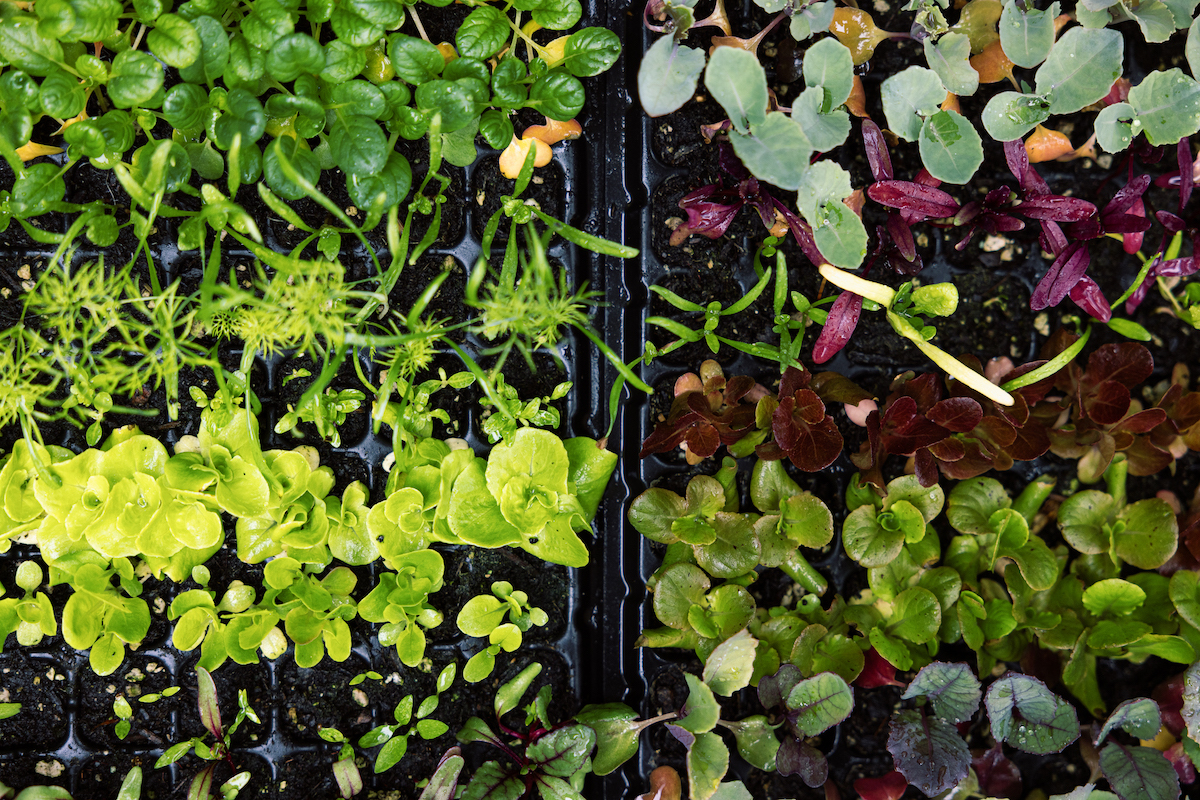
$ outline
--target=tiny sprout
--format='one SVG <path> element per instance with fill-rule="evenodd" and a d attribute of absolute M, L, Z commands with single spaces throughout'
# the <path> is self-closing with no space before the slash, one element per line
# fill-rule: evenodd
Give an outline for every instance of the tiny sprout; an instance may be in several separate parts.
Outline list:
<path fill-rule="evenodd" d="M 359 685 L 369 678 L 373 680 L 381 680 L 383 676 L 379 673 L 374 671 L 369 671 L 356 675 L 349 683 L 350 687 Z"/>
<path fill-rule="evenodd" d="M 113 711 L 115 716 L 118 720 L 115 727 L 115 733 L 119 739 L 124 740 L 128 735 L 131 729 L 132 709 L 126 698 L 122 695 L 118 695 L 113 703 Z"/>

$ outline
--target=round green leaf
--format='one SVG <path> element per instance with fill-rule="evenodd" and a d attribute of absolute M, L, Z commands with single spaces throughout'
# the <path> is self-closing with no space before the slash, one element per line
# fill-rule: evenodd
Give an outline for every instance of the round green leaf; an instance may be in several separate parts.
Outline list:
<path fill-rule="evenodd" d="M 782 189 L 795 190 L 799 188 L 806 172 L 813 148 L 800 126 L 793 120 L 781 112 L 770 112 L 763 123 L 755 126 L 747 136 L 731 131 L 730 138 L 735 152 L 753 175 Z"/>
<path fill-rule="evenodd" d="M 268 74 L 276 80 L 284 83 L 292 81 L 302 74 L 316 75 L 325 68 L 325 56 L 321 45 L 311 36 L 300 33 L 292 33 L 278 39 L 266 55 L 265 66 Z"/>
<path fill-rule="evenodd" d="M 484 5 L 475 8 L 460 25 L 455 38 L 456 48 L 460 56 L 479 59 L 487 59 L 499 52 L 507 42 L 510 31 L 508 22 L 504 14 L 499 9 Z"/>
<path fill-rule="evenodd" d="M 118 54 L 113 60 L 110 79 L 107 86 L 109 96 L 115 106 L 122 109 L 149 104 L 162 87 L 164 78 L 162 67 L 154 57 L 143 51 L 127 50 Z"/>
<path fill-rule="evenodd" d="M 706 59 L 704 51 L 680 45 L 670 36 L 664 36 L 656 41 L 644 55 L 638 73 L 638 94 L 644 111 L 651 117 L 659 117 L 677 110 L 694 95 L 700 73 L 705 70 Z"/>
<path fill-rule="evenodd" d="M 330 137 L 334 161 L 336 165 L 348 174 L 361 175 L 369 175 L 380 172 L 387 160 L 386 138 L 377 123 L 363 116 L 347 115 L 334 127 L 334 135 Z"/>
<path fill-rule="evenodd" d="M 881 87 L 884 112 L 890 129 L 906 142 L 916 140 L 921 133 L 923 118 L 937 113 L 946 96 L 946 91 L 936 73 L 928 68 L 913 66 L 887 78 Z"/>
<path fill-rule="evenodd" d="M 1054 21 L 1059 16 L 1059 3 L 1055 2 L 1047 9 L 1039 10 L 1030 4 L 1017 5 L 1016 0 L 1006 0 L 999 24 L 1000 41 L 1004 54 L 1016 65 L 1025 68 L 1032 68 L 1044 61 L 1054 45 L 1055 37 Z"/>
<path fill-rule="evenodd" d="M 554 120 L 567 121 L 574 119 L 582 109 L 585 97 L 585 91 L 578 79 L 571 75 L 556 71 L 539 78 L 530 89 L 527 105 Z"/>
<path fill-rule="evenodd" d="M 940 111 L 926 119 L 920 130 L 919 148 L 923 164 L 930 174 L 946 183 L 966 184 L 983 162 L 982 144 L 979 135 L 970 122 L 955 110 Z"/>
<path fill-rule="evenodd" d="M 228 64 L 230 55 L 230 41 L 228 35 L 219 21 L 211 16 L 204 15 L 196 18 L 191 21 L 201 43 L 199 55 L 189 66 L 180 69 L 180 78 L 190 83 L 208 83 L 222 76 Z"/>
<path fill-rule="evenodd" d="M 923 644 L 935 640 L 941 623 L 941 609 L 937 598 L 930 590 L 917 586 L 903 590 L 895 599 L 892 617 L 897 621 L 888 626 L 888 633 L 916 644 Z"/>
<path fill-rule="evenodd" d="M 621 52 L 621 43 L 618 36 L 607 28 L 589 27 L 575 32 L 569 37 L 564 50 L 562 65 L 576 77 L 591 77 L 605 72 L 616 62 Z"/>
<path fill-rule="evenodd" d="M 153 28 L 146 36 L 147 44 L 152 53 L 169 66 L 184 68 L 193 64 L 201 54 L 201 39 L 196 29 L 191 22 L 176 14 L 168 13 L 158 17 Z"/>
<path fill-rule="evenodd" d="M 740 48 L 718 47 L 712 56 L 705 71 L 705 84 L 710 93 L 723 107 L 736 130 L 744 135 L 750 127 L 765 122 L 767 111 L 767 82 L 764 69 L 759 63 L 756 55 Z"/>
<path fill-rule="evenodd" d="M 1121 76 L 1123 68 L 1124 41 L 1119 31 L 1107 28 L 1074 27 L 1066 31 L 1057 42 L 1036 74 L 1036 94 L 1049 97 L 1051 114 L 1071 114 L 1103 98 L 1110 90 L 1115 80 Z"/>
<path fill-rule="evenodd" d="M 1140 130 L 1145 133 L 1148 142 L 1153 145 L 1164 145 L 1175 144 L 1185 137 L 1195 134 L 1200 128 L 1200 83 L 1176 68 L 1165 72 L 1159 71 L 1150 72 L 1141 83 L 1129 91 L 1129 103 L 1133 108 L 1136 115 L 1130 132 L 1135 135 Z"/>
<path fill-rule="evenodd" d="M 420 38 L 395 33 L 389 40 L 388 55 L 398 78 L 412 85 L 420 85 L 437 77 L 442 72 L 445 63 L 442 55 L 435 45 Z"/>

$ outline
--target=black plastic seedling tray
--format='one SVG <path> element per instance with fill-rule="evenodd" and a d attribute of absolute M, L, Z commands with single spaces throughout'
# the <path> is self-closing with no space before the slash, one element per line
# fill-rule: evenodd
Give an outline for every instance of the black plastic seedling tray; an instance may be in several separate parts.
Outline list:
<path fill-rule="evenodd" d="M 566 267 L 572 286 L 587 284 L 603 296 L 593 324 L 626 363 L 642 354 L 648 339 L 662 345 L 645 318 L 670 311 L 656 305 L 649 287 L 662 282 L 692 300 L 732 302 L 754 284 L 752 255 L 760 235 L 756 221 L 735 223 L 731 236 L 678 248 L 666 244 L 679 196 L 713 179 L 713 155 L 698 145 L 696 121 L 711 122 L 722 117 L 715 103 L 696 104 L 661 119 L 647 119 L 636 98 L 637 63 L 652 38 L 643 30 L 641 2 L 589 0 L 581 23 L 618 31 L 626 50 L 610 72 L 588 80 L 583 139 L 557 149 L 553 166 L 538 172 L 543 183 L 533 188 L 567 223 L 640 249 L 640 256 L 626 261 L 587 252 L 556 238 L 550 255 Z M 549 573 L 559 611 L 545 631 L 532 630 L 501 678 L 533 660 L 543 663 L 564 715 L 586 702 L 626 702 L 647 717 L 678 709 L 686 697 L 681 671 L 699 668 L 691 652 L 641 650 L 633 646 L 642 628 L 656 626 L 644 586 L 661 557 L 625 520 L 629 500 L 653 484 L 680 490 L 693 473 L 677 452 L 638 459 L 640 444 L 670 403 L 673 380 L 712 355 L 699 343 L 655 361 L 642 371 L 655 396 L 626 392 L 607 446 L 622 458 L 597 515 L 590 564 L 582 570 L 549 569 L 522 554 L 509 566 L 514 584 Z M 116 692 L 157 691 L 172 685 L 194 687 L 195 654 L 175 651 L 164 613 L 158 612 L 146 641 L 113 676 L 97 679 L 81 656 L 56 637 L 30 649 L 10 648 L 0 655 L 0 690 L 16 674 L 38 676 L 17 700 L 41 715 L 37 735 L 18 740 L 0 724 L 0 780 L 18 787 L 42 781 L 64 784 L 78 797 L 109 797 L 130 764 L 145 766 L 147 795 L 182 797 L 198 763 L 193 759 L 158 771 L 150 768 L 166 746 L 200 733 L 192 690 L 138 711 L 148 715 L 125 742 L 111 735 L 111 703 Z M 393 705 L 407 692 L 429 692 L 438 668 L 454 659 L 461 665 L 480 645 L 457 634 L 453 609 L 438 601 L 454 593 L 453 576 L 475 577 L 477 586 L 506 575 L 492 562 L 482 566 L 465 550 L 447 550 L 447 588 L 432 600 L 447 618 L 430 636 L 430 671 L 409 671 L 371 635 L 373 626 L 357 622 L 351 660 L 303 671 L 287 656 L 247 667 L 228 664 L 216 672 L 226 719 L 236 711 L 236 688 L 247 688 L 263 723 L 239 731 L 233 760 L 254 774 L 250 797 L 335 797 L 331 765 L 335 752 L 305 721 L 332 710 L 353 737 L 390 719 Z M 563 409 L 562 435 L 603 436 L 608 424 L 608 395 L 618 373 L 581 337 L 574 337 L 554 356 L 547 354 L 536 381 L 573 381 Z M 455 233 L 423 256 L 422 265 L 453 260 L 463 275 L 474 265 L 496 175 L 494 154 L 461 171 L 461 203 L 442 228 Z M 341 448 L 322 448 L 322 462 L 333 466 L 340 490 L 353 479 L 368 484 L 373 502 L 381 501 L 391 437 L 351 423 Z M 683 749 L 658 725 L 643 738 L 640 756 L 610 776 L 592 778 L 585 793 L 589 800 L 623 800 L 649 788 L 644 776 L 659 763 L 682 767 Z M 855 343 L 830 365 L 882 396 L 892 376 L 906 369 L 929 369 L 915 349 L 898 347 L 882 353 Z M 984 318 L 1002 283 L 1025 300 L 1046 264 L 1031 251 L 1001 264 L 963 300 Z M 299 440 L 271 433 L 287 399 L 287 359 L 256 360 L 254 384 L 263 402 L 262 428 L 266 447 L 293 447 Z M 964 263 L 949 240 L 929 232 L 924 282 L 978 276 L 979 267 Z M 199 276 L 199 259 L 175 249 L 173 223 L 167 219 L 156 237 L 153 255 L 168 279 Z M 31 244 L 15 225 L 0 240 L 0 267 L 13 279 L 21 265 L 44 263 L 54 249 Z M 826 471 L 798 478 L 833 509 L 838 530 L 843 516 L 837 505 L 853 467 L 844 455 Z M 991 313 L 1020 316 L 1025 338 L 1004 343 L 1014 361 L 1033 359 L 1038 328 L 1055 327 L 1063 309 L 1038 322 L 1026 304 Z M 858 589 L 836 540 L 813 564 L 831 577 L 831 589 L 847 595 Z M 381 776 L 362 769 L 367 789 L 416 796 L 404 762 Z M 485 450 L 474 403 L 453 398 L 458 427 L 446 432 Z M 885 772 L 891 761 L 881 749 L 874 757 L 844 753 L 836 770 L 844 777 Z M 820 282 L 794 247 L 785 242 L 795 288 L 814 298 Z M 726 375 L 749 374 L 769 385 L 771 367 L 744 356 L 731 360 L 721 359 Z M 284 222 L 258 219 L 269 246 L 286 252 L 293 244 Z M 19 545 L 0 561 L 0 582 L 10 586 L 16 565 L 36 551 Z M 761 329 L 732 335 L 767 338 L 772 323 L 767 299 L 749 316 Z M 155 432 L 169 444 L 194 431 L 199 415 L 184 415 L 181 426 Z M 351 272 L 367 275 L 366 252 L 356 245 L 342 255 Z M 385 682 L 365 681 L 360 697 L 345 683 L 367 668 L 385 674 Z M 229 557 L 214 566 L 214 585 L 238 576 L 239 562 Z M 766 795 L 759 781 L 736 762 L 731 774 L 747 780 L 755 797 Z M 309 691 L 318 672 L 341 691 L 315 695 Z M 851 140 L 843 163 L 862 172 L 864 159 Z M 226 247 L 226 264 L 252 264 L 250 253 Z M 759 13 L 750 0 L 728 7 L 738 20 Z M 447 737 L 424 747 L 430 765 L 450 742 Z M 179 589 L 165 582 L 154 590 L 165 606 Z M 836 733 L 823 746 L 832 755 L 845 745 Z M 376 577 L 372 567 L 358 570 L 360 586 Z M 1012 474 L 1028 478 L 1040 466 L 1028 464 Z M 63 443 L 81 448 L 83 438 L 75 431 Z M 1002 160 L 996 163 L 1000 182 L 1008 179 Z M 455 369 L 452 354 L 437 363 Z M 850 447 L 856 432 L 844 428 Z"/>

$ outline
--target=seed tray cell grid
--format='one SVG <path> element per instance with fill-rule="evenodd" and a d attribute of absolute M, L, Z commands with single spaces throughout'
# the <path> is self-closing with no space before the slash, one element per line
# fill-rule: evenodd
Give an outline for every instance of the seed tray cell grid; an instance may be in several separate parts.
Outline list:
<path fill-rule="evenodd" d="M 112 735 L 111 702 L 122 689 L 131 664 L 155 664 L 154 687 L 191 684 L 198 652 L 182 653 L 169 645 L 170 625 L 157 637 L 153 632 L 178 588 L 165 580 L 161 585 L 161 612 L 152 607 L 152 633 L 142 648 L 130 652 L 118 672 L 100 679 L 91 672 L 85 655 L 72 650 L 56 635 L 35 648 L 14 648 L 0 657 L 0 690 L 5 686 L 5 668 L 35 669 L 45 677 L 35 698 L 12 697 L 12 701 L 34 703 L 48 714 L 47 737 L 33 742 L 0 741 L 0 779 L 21 786 L 38 781 L 65 785 L 71 792 L 89 796 L 95 761 L 114 754 L 143 766 L 147 786 L 181 793 L 202 765 L 194 757 L 156 771 L 152 764 L 167 746 L 202 733 L 191 689 L 146 706 L 133 700 L 134 728 L 126 741 Z M 593 566 L 581 571 L 565 570 L 567 596 L 562 604 L 563 619 L 529 631 L 516 657 L 569 674 L 567 690 L 575 699 L 591 693 L 589 681 L 613 668 L 606 650 L 624 631 L 597 633 L 606 614 L 599 587 L 612 580 L 611 562 L 619 561 L 620 549 L 604 532 L 614 530 L 613 511 L 624 499 L 608 497 L 596 517 Z M 263 723 L 245 722 L 234 739 L 234 761 L 254 774 L 254 787 L 268 796 L 295 796 L 295 790 L 335 791 L 331 770 L 326 769 L 322 787 L 284 786 L 294 761 L 319 759 L 331 765 L 337 750 L 297 722 L 294 708 L 283 705 L 288 687 L 303 683 L 306 670 L 296 667 L 289 652 L 276 661 L 243 667 L 227 661 L 214 675 L 222 687 L 222 673 L 240 669 L 238 684 L 252 686 L 251 702 Z M 356 687 L 373 697 L 354 720 L 356 735 L 391 721 L 395 701 L 411 691 L 419 699 L 430 693 L 438 670 L 452 660 L 461 665 L 486 643 L 459 634 L 449 612 L 441 625 L 429 633 L 427 656 L 434 666 L 413 682 L 391 647 L 379 646 L 373 625 L 360 621 L 352 625 L 354 641 L 350 658 L 342 666 L 325 659 L 317 668 L 374 669 L 384 675 L 384 682 L 368 680 Z M 612 166 L 602 154 L 603 125 L 593 124 L 597 136 L 556 148 L 553 165 L 538 171 L 552 195 L 548 210 L 570 224 L 610 238 L 609 219 L 582 218 L 582 200 L 592 204 L 605 195 L 603 175 Z M 558 362 L 575 387 L 565 400 L 561 434 L 602 436 L 607 420 L 608 364 L 579 362 L 591 345 L 573 333 L 554 354 L 539 354 L 540 360 Z M 479 235 L 487 221 L 485 171 L 494 170 L 496 153 L 488 153 L 461 174 L 466 189 L 462 217 L 442 227 L 462 232 L 452 241 L 437 241 L 421 258 L 446 261 L 469 274 L 480 254 Z M 386 475 L 381 464 L 392 448 L 387 429 L 375 435 L 369 428 L 362 436 L 327 451 L 339 480 L 337 492 L 348 482 L 346 471 L 364 475 L 373 500 L 381 499 Z M 254 381 L 264 408 L 259 421 L 265 448 L 290 447 L 314 441 L 273 434 L 274 424 L 284 411 L 277 399 L 289 361 L 286 357 L 255 358 Z M 198 252 L 180 252 L 173 241 L 178 222 L 160 217 L 149 248 L 166 286 L 177 278 L 198 282 L 204 268 Z M 548 252 L 552 264 L 564 266 L 572 288 L 585 283 L 604 294 L 609 261 L 554 237 Z M 35 271 L 52 257 L 56 247 L 32 242 L 16 222 L 0 239 L 0 268 L 13 280 L 18 266 L 28 263 Z M 342 259 L 350 275 L 370 275 L 374 268 L 365 247 L 354 235 L 342 234 Z M 277 219 L 258 220 L 265 247 L 287 253 L 300 238 Z M 478 410 L 473 408 L 456 433 L 481 451 L 491 448 L 479 429 Z M 369 763 L 361 771 L 367 790 L 393 787 L 404 764 L 375 776 Z M 223 243 L 223 267 L 254 264 L 254 256 L 230 238 Z M 103 691 L 102 704 L 108 709 L 102 729 L 84 722 L 86 704 L 98 715 L 92 693 Z M 139 726 L 144 711 L 166 708 L 167 725 L 145 730 Z M 12 566 L 36 555 L 36 548 L 18 545 L 2 558 Z M 378 578 L 379 564 L 357 569 L 360 594 Z M 586 3 L 582 25 L 605 25 L 598 2 Z M 585 81 L 592 101 L 603 103 L 608 83 L 602 78 Z M 220 699 L 222 715 L 227 725 L 237 712 L 236 690 Z M 368 236 L 387 270 L 386 249 L 380 229 Z M 464 548 L 442 549 L 448 565 L 469 559 Z M 347 685 L 335 701 L 358 708 L 361 701 Z M 193 431 L 183 424 L 162 434 L 168 444 Z M 61 233 L 62 222 L 40 218 L 37 227 Z M 103 253 L 86 242 L 78 256 L 91 259 Z M 604 331 L 612 311 L 601 308 L 595 326 Z M 470 334 L 467 347 L 477 353 L 489 345 Z M 493 264 L 502 257 L 506 234 L 495 241 Z M 533 184 L 524 196 L 541 196 L 546 203 L 546 191 Z M 364 368 L 378 373 L 365 352 L 358 355 Z M 235 547 L 231 524 L 227 521 L 227 550 Z M 503 657 L 488 685 L 505 670 Z M 448 388 L 433 400 L 445 402 L 453 390 Z M 72 433 L 67 439 L 81 447 L 83 437 Z M 53 592 L 59 603 L 66 599 L 65 588 Z M 400 675 L 404 691 L 390 684 Z"/>

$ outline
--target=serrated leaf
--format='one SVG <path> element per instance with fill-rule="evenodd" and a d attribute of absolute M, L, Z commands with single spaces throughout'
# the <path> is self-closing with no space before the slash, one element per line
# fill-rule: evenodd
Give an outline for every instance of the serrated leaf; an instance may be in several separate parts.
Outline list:
<path fill-rule="evenodd" d="M 912 784 L 931 797 L 940 794 L 957 785 L 966 777 L 970 767 L 970 751 L 954 725 L 943 720 L 926 718 L 919 711 L 903 710 L 893 715 L 889 728 L 887 749 L 892 754 L 896 768 Z"/>
<path fill-rule="evenodd" d="M 729 752 L 724 742 L 719 735 L 710 732 L 699 734 L 687 752 L 686 765 L 692 800 L 708 800 L 716 793 L 729 767 Z"/>
<path fill-rule="evenodd" d="M 974 716 L 982 696 L 981 685 L 971 668 L 963 663 L 934 662 L 923 668 L 904 692 L 903 700 L 921 696 L 929 698 L 937 716 L 955 723 L 967 720 Z"/>
<path fill-rule="evenodd" d="M 930 174 L 946 183 L 964 184 L 969 181 L 983 161 L 982 143 L 978 133 L 967 119 L 954 110 L 940 111 L 926 119 L 920 130 L 919 148 L 923 164 Z"/>
<path fill-rule="evenodd" d="M 650 117 L 662 116 L 679 109 L 693 96 L 700 75 L 705 67 L 706 60 L 704 51 L 676 44 L 672 36 L 665 36 L 654 43 L 643 57 L 638 74 L 638 93 L 643 108 Z"/>
<path fill-rule="evenodd" d="M 766 119 L 768 97 L 766 75 L 755 54 L 739 48 L 727 47 L 718 47 L 713 54 L 705 71 L 705 85 L 713 97 L 724 108 L 736 130 L 741 133 L 746 134 L 750 127 L 762 123 Z"/>
<path fill-rule="evenodd" d="M 719 644 L 706 659 L 702 677 L 704 682 L 716 693 L 727 697 L 749 685 L 754 673 L 754 661 L 758 640 L 743 629 Z"/>
<path fill-rule="evenodd" d="M 1107 95 L 1116 79 L 1121 75 L 1123 67 L 1124 42 L 1120 32 L 1107 28 L 1095 29 L 1077 27 L 1067 30 L 1057 42 L 1036 74 L 1036 93 L 1050 97 L 1052 114 L 1066 114 L 1075 112 Z"/>
<path fill-rule="evenodd" d="M 1026 675 L 1010 673 L 993 683 L 987 692 L 985 702 L 994 737 L 1028 752 L 1038 754 L 1058 753 L 1079 737 L 1078 719 L 1073 706 L 1055 695 L 1039 680 Z"/>

